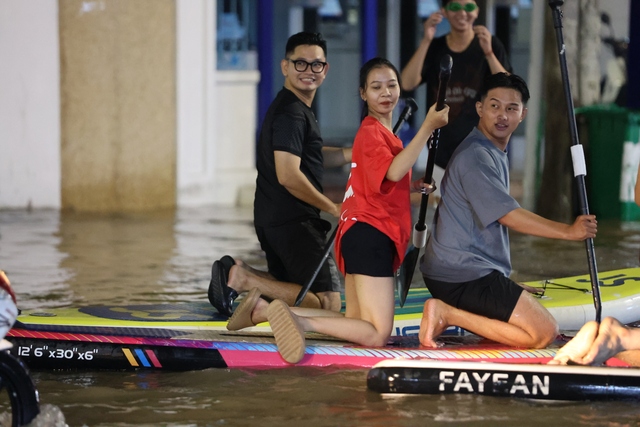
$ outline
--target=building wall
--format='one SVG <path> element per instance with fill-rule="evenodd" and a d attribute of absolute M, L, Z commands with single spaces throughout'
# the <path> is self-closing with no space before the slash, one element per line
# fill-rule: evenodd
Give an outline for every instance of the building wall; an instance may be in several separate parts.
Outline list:
<path fill-rule="evenodd" d="M 212 1 L 200 0 L 177 0 L 176 5 L 177 49 L 177 169 L 178 205 L 196 205 L 214 201 L 209 194 L 213 187 L 216 159 L 215 153 L 216 105 L 215 77 L 216 73 L 215 60 L 215 8 Z"/>
<path fill-rule="evenodd" d="M 0 208 L 58 208 L 87 212 L 127 212 L 209 204 L 231 205 L 251 202 L 255 179 L 256 91 L 259 75 L 257 71 L 217 71 L 215 47 L 216 27 L 216 0 L 2 0 L 0 4 L 0 178 Z"/>
<path fill-rule="evenodd" d="M 255 179 L 254 148 L 257 124 L 256 117 L 255 86 L 260 77 L 256 71 L 216 71 L 215 38 L 216 0 L 1 0 L 0 8 L 0 208 L 50 207 L 105 212 L 160 209 L 166 207 L 209 204 L 231 205 L 238 202 L 240 194 L 248 194 Z M 288 31 L 295 27 L 287 10 L 289 2 L 277 1 L 274 22 L 274 68 L 278 66 Z M 609 9 L 617 37 L 628 35 L 628 26 L 618 26 L 628 12 L 629 0 L 613 0 Z M 332 92 L 331 82 L 320 90 L 320 100 L 345 95 L 345 91 Z M 283 85 L 279 71 L 273 77 L 274 94 Z M 329 79 L 342 77 L 338 68 L 332 67 Z M 340 54 L 337 44 L 329 55 Z M 326 128 L 327 137 L 331 139 L 333 130 Z M 325 126 L 333 121 L 320 117 Z M 344 103 L 335 104 L 340 112 Z"/>
<path fill-rule="evenodd" d="M 176 199 L 176 59 L 175 2 L 171 0 L 102 0 L 90 2 L 79 0 L 60 0 L 58 4 L 60 25 L 61 99 L 62 208 L 80 211 L 110 212 L 150 210 L 175 207 Z"/>
<path fill-rule="evenodd" d="M 205 204 L 230 206 L 239 204 L 246 205 L 252 203 L 256 175 L 255 164 L 255 141 L 257 122 L 257 86 L 261 75 L 256 70 L 239 70 L 225 71 L 216 69 L 216 15 L 215 0 L 176 0 L 177 37 L 177 191 L 178 206 L 196 206 Z"/>
<path fill-rule="evenodd" d="M 0 208 L 18 208 L 37 207 L 60 208 L 60 85 L 57 2 L 53 1 L 27 0 L 1 0 L 0 5 Z"/>

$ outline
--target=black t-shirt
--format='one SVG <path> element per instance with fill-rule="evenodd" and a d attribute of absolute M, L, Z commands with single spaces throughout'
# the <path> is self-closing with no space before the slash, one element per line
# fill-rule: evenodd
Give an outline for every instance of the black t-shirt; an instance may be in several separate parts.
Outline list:
<path fill-rule="evenodd" d="M 275 166 L 274 151 L 286 151 L 301 158 L 300 169 L 318 191 L 322 192 L 323 167 L 322 140 L 319 127 L 312 110 L 305 104 L 290 90 L 283 88 L 277 95 L 267 111 L 260 134 L 257 150 L 257 171 L 256 190 L 254 204 L 254 221 L 256 226 L 267 227 L 281 225 L 290 222 L 319 217 L 320 210 L 296 198 L 278 182 Z"/>
<path fill-rule="evenodd" d="M 491 70 L 476 36 L 465 51 L 458 53 L 452 51 L 448 48 L 445 35 L 434 39 L 429 47 L 422 70 L 422 81 L 427 83 L 427 109 L 436 102 L 439 83 L 439 74 L 441 58 L 446 54 L 451 55 L 453 62 L 451 74 L 446 93 L 446 103 L 450 108 L 448 125 L 441 129 L 435 163 L 439 166 L 444 168 L 455 150 L 460 143 L 478 123 L 479 118 L 477 114 L 475 104 L 479 99 L 479 92 L 486 76 L 491 75 Z M 492 36 L 492 47 L 494 54 L 507 71 L 511 71 L 511 66 L 508 60 L 504 47 L 498 38 Z"/>

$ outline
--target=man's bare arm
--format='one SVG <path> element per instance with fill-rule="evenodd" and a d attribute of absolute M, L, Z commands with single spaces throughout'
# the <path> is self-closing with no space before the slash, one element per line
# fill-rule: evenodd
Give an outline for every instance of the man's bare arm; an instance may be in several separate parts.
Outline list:
<path fill-rule="evenodd" d="M 334 216 L 339 216 L 340 211 L 339 209 L 340 205 L 334 203 L 315 188 L 305 175 L 300 171 L 300 157 L 284 151 L 274 151 L 276 171 L 279 183 L 283 186 L 295 197 L 313 206 Z"/>
<path fill-rule="evenodd" d="M 523 208 L 517 208 L 499 219 L 499 223 L 507 227 L 512 230 L 525 234 L 549 238 L 577 241 L 595 237 L 597 230 L 597 222 L 594 215 L 581 215 L 577 217 L 573 224 L 565 224 L 547 219 L 540 216 Z"/>

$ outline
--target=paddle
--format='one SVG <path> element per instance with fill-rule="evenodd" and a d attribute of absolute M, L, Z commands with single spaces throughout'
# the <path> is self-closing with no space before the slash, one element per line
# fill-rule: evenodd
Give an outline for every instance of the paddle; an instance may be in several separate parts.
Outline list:
<path fill-rule="evenodd" d="M 426 215 L 429 198 L 429 194 L 425 191 L 423 191 L 418 219 L 414 227 L 412 243 L 408 249 L 403 262 L 396 275 L 396 285 L 400 306 L 403 307 L 406 300 L 421 248 L 425 246 L 427 234 Z M 436 110 L 443 110 L 445 103 L 446 91 L 452 68 L 452 60 L 451 56 L 447 54 L 441 59 L 439 77 L 439 85 L 437 95 Z M 440 129 L 436 129 L 429 138 L 428 145 L 428 158 L 423 182 L 431 184 L 436 154 L 439 141 Z"/>
<path fill-rule="evenodd" d="M 299 306 L 319 273 L 324 263 L 330 255 L 334 242 L 338 227 L 338 225 L 336 225 L 326 244 L 323 255 L 318 265 L 314 271 L 311 277 L 302 288 L 297 296 L 294 306 Z M 413 98 L 406 98 L 405 102 L 405 106 L 400 115 L 393 129 L 393 133 L 397 135 L 397 134 L 404 122 L 410 118 L 413 113 L 418 110 L 417 104 Z"/>
<path fill-rule="evenodd" d="M 571 153 L 573 164 L 574 176 L 576 179 L 581 213 L 585 215 L 589 215 L 589 211 L 585 181 L 586 171 L 586 166 L 583 148 L 579 141 L 578 136 L 574 108 L 569 79 L 562 28 L 562 11 L 558 8 L 564 4 L 564 0 L 549 0 L 549 5 L 552 11 L 557 42 L 564 93 L 566 100 L 570 134 L 572 142 Z M 593 239 L 588 237 L 585 241 L 595 309 L 596 313 L 595 320 L 599 323 L 601 319 L 602 306 L 595 253 Z"/>

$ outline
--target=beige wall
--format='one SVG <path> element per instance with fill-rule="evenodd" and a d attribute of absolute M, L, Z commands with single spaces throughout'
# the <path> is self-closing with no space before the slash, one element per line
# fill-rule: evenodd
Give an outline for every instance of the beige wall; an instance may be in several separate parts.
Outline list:
<path fill-rule="evenodd" d="M 175 5 L 174 0 L 99 0 L 95 1 L 59 0 L 59 16 L 61 75 L 61 124 L 62 208 L 68 210 L 104 212 L 140 211 L 175 207 L 176 202 L 176 92 Z"/>

